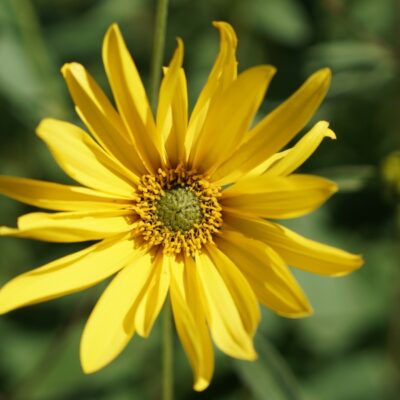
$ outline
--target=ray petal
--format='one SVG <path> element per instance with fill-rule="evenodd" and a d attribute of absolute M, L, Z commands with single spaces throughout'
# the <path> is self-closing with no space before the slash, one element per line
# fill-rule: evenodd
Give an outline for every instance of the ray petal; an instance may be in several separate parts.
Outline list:
<path fill-rule="evenodd" d="M 214 341 L 221 351 L 235 358 L 247 360 L 253 360 L 257 357 L 253 347 L 252 336 L 246 330 L 234 300 L 217 268 L 207 253 L 203 252 L 196 256 L 197 273 L 206 310 L 208 324 Z"/>
<path fill-rule="evenodd" d="M 18 218 L 18 228 L 11 228 L 0 226 L 0 236 L 9 236 L 27 238 L 51 242 L 79 242 L 84 241 L 97 240 L 116 235 L 122 232 L 127 232 L 133 229 L 133 224 L 136 218 L 132 215 L 132 211 L 124 210 L 106 211 L 89 212 L 85 211 L 75 212 L 47 213 L 39 212 L 29 213 Z"/>
<path fill-rule="evenodd" d="M 209 255 L 216 267 L 231 295 L 239 312 L 243 325 L 249 335 L 254 336 L 260 320 L 260 314 L 257 299 L 252 288 L 240 270 L 224 253 L 220 251 L 218 247 L 214 245 L 208 245 L 207 250 Z"/>
<path fill-rule="evenodd" d="M 168 68 L 165 68 L 165 74 L 160 86 L 158 101 L 157 116 L 157 134 L 162 144 L 163 152 L 162 157 L 164 164 L 167 159 L 167 154 L 165 154 L 165 143 L 167 138 L 176 121 L 173 120 L 172 107 L 172 103 L 179 101 L 179 90 L 181 70 L 183 59 L 183 44 L 182 40 L 178 38 L 178 46 Z M 184 138 L 179 138 L 182 142 Z"/>
<path fill-rule="evenodd" d="M 168 115 L 166 132 L 170 132 L 166 137 L 165 146 L 169 162 L 171 166 L 175 167 L 186 162 L 186 154 L 185 143 L 188 126 L 188 97 L 186 75 L 182 67 L 178 72 L 178 80 L 173 98 L 172 97 L 171 107 Z"/>
<path fill-rule="evenodd" d="M 126 324 L 127 319 L 132 320 L 130 316 L 134 311 L 147 285 L 153 270 L 153 258 L 151 253 L 142 253 L 133 258 L 129 263 L 111 282 L 101 296 L 93 310 L 87 322 L 81 339 L 80 354 L 82 367 L 85 373 L 92 373 L 97 371 L 105 366 L 115 359 L 122 351 L 135 333 L 134 324 Z"/>
<path fill-rule="evenodd" d="M 253 177 L 241 180 L 236 183 L 223 192 L 223 196 L 221 201 L 224 210 L 228 210 L 233 213 L 257 216 L 268 218 L 292 218 L 301 216 L 311 212 L 320 206 L 337 191 L 337 186 L 332 182 L 323 178 L 309 175 L 293 174 L 287 177 L 281 177 L 265 174 L 258 177 Z"/>
<path fill-rule="evenodd" d="M 114 23 L 106 33 L 103 45 L 103 60 L 110 85 L 120 114 L 127 127 L 131 137 L 147 169 L 151 172 L 155 172 L 160 165 L 160 157 L 162 153 L 161 143 L 157 138 L 155 125 L 153 117 L 143 84 L 133 60 L 127 48 L 118 26 Z"/>
<path fill-rule="evenodd" d="M 223 91 L 236 79 L 237 71 L 237 62 L 236 58 L 237 38 L 232 26 L 225 22 L 217 21 L 212 24 L 219 30 L 220 36 L 220 46 L 219 51 L 207 81 L 202 90 L 191 114 L 185 146 L 187 155 L 189 155 L 193 144 L 196 140 L 204 123 L 212 98 L 217 94 Z"/>
<path fill-rule="evenodd" d="M 75 125 L 62 121 L 48 119 L 44 119 L 37 128 L 37 134 L 46 144 L 59 164 L 68 175 L 78 182 L 91 188 L 124 197 L 131 199 L 135 191 L 134 186 L 139 182 L 139 178 L 132 174 L 128 174 L 98 145 L 85 132 Z"/>
<path fill-rule="evenodd" d="M 249 69 L 240 74 L 236 80 L 224 91 L 218 96 L 214 97 L 210 104 L 207 116 L 198 138 L 194 143 L 190 157 L 189 162 L 195 169 L 203 171 L 207 174 L 211 174 L 221 163 L 231 156 L 232 153 L 243 140 L 243 136 L 248 129 L 253 118 L 260 105 L 269 84 L 275 72 L 275 68 L 271 66 L 258 66 Z"/>
<path fill-rule="evenodd" d="M 290 98 L 259 122 L 249 133 L 248 140 L 240 146 L 238 150 L 214 173 L 213 180 L 220 185 L 222 185 L 232 182 L 245 175 L 283 147 L 302 129 L 305 127 L 319 106 L 326 94 L 328 90 L 330 82 L 331 74 L 329 69 L 322 69 L 313 74 Z"/>
<path fill-rule="evenodd" d="M 262 242 L 247 238 L 243 235 L 230 229 L 225 229 L 223 235 L 216 240 L 217 245 L 232 261 L 240 270 L 250 284 L 260 302 L 281 315 L 288 317 L 301 317 L 306 316 L 312 313 L 312 309 L 306 297 L 284 262 L 274 250 Z"/>
<path fill-rule="evenodd" d="M 214 367 L 213 349 L 206 321 L 205 311 L 201 300 L 196 273 L 196 266 L 191 258 L 183 259 L 170 259 L 171 283 L 171 303 L 173 311 L 176 328 L 181 341 L 192 367 L 194 378 L 194 389 L 198 391 L 206 390 L 212 378 Z"/>
<path fill-rule="evenodd" d="M 83 66 L 77 63 L 70 63 L 64 65 L 61 71 L 66 81 L 69 90 L 76 106 L 77 111 L 82 120 L 99 143 L 108 153 L 112 155 L 131 171 L 140 176 L 147 172 L 146 171 L 127 130 L 119 115 L 101 89 Z"/>
<path fill-rule="evenodd" d="M 66 185 L 56 183 L 17 177 L 4 176 L 0 176 L 0 193 L 16 200 L 36 207 L 54 210 L 79 211 L 85 211 L 101 209 L 106 209 L 115 210 L 126 207 L 130 204 L 126 199 L 82 187 Z"/>
<path fill-rule="evenodd" d="M 142 297 L 135 312 L 134 322 L 135 328 L 138 334 L 143 337 L 147 337 L 150 333 L 155 321 L 158 316 L 167 296 L 170 283 L 170 271 L 169 260 L 167 256 L 164 256 L 162 250 L 159 250 L 154 261 L 154 267 L 151 278 L 145 292 Z"/>
<path fill-rule="evenodd" d="M 320 121 L 296 143 L 296 145 L 289 149 L 283 157 L 266 169 L 266 172 L 273 175 L 286 176 L 292 173 L 306 161 L 318 147 L 324 138 L 328 137 L 332 139 L 337 139 L 333 131 L 329 129 L 329 124 L 324 121 Z"/>
<path fill-rule="evenodd" d="M 287 228 L 264 220 L 241 217 L 231 214 L 225 214 L 224 219 L 229 225 L 248 236 L 261 241 L 272 247 L 281 257 L 288 264 L 306 271 L 322 275 L 337 276 L 345 275 L 357 269 L 362 266 L 363 260 L 361 256 L 344 251 L 331 246 L 314 241 L 304 237 L 292 231 Z"/>
<path fill-rule="evenodd" d="M 25 306 L 49 300 L 82 290 L 98 283 L 123 268 L 129 260 L 142 250 L 138 249 L 134 241 L 125 234 L 112 237 L 78 252 L 63 257 L 41 267 L 18 276 L 3 286 L 0 291 L 0 314 Z"/>

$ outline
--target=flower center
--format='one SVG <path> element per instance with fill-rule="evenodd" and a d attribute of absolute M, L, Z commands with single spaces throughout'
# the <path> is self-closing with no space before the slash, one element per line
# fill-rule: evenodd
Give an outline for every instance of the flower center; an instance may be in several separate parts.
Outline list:
<path fill-rule="evenodd" d="M 134 208 L 139 218 L 135 225 L 136 229 L 150 247 L 159 245 L 163 246 L 163 252 L 169 255 L 185 253 L 187 255 L 192 256 L 206 244 L 213 242 L 213 235 L 219 232 L 222 226 L 222 220 L 221 207 L 218 201 L 220 194 L 220 188 L 212 185 L 201 175 L 193 171 L 187 171 L 181 167 L 169 170 L 159 170 L 157 174 L 142 176 L 141 183 L 138 187 L 138 198 Z"/>
<path fill-rule="evenodd" d="M 157 207 L 157 214 L 160 221 L 168 228 L 172 231 L 176 231 L 185 232 L 191 229 L 194 225 L 199 223 L 202 219 L 202 215 L 199 198 L 187 188 L 179 187 L 175 189 L 166 190 L 164 196 L 159 201 Z"/>

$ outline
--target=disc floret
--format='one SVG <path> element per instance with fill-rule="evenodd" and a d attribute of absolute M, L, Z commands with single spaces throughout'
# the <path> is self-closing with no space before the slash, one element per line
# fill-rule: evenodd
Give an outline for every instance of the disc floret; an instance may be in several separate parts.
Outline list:
<path fill-rule="evenodd" d="M 193 256 L 205 244 L 213 242 L 213 235 L 221 231 L 222 221 L 221 207 L 218 201 L 220 194 L 220 188 L 212 185 L 200 174 L 195 171 L 187 171 L 183 168 L 179 168 L 167 170 L 159 169 L 157 175 L 144 175 L 138 188 L 139 199 L 136 204 L 135 209 L 140 218 L 137 224 L 137 228 L 149 246 L 162 245 L 165 253 L 170 255 L 183 253 Z"/>

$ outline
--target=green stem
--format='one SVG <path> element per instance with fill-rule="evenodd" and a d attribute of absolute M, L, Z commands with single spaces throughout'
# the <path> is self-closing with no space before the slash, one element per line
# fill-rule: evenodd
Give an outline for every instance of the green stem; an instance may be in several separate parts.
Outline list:
<path fill-rule="evenodd" d="M 157 0 L 157 5 L 154 36 L 152 56 L 150 78 L 150 83 L 149 98 L 153 112 L 156 113 L 157 97 L 160 84 L 162 64 L 164 52 L 166 31 L 168 8 L 168 0 Z M 173 400 L 173 341 L 172 322 L 171 307 L 168 300 L 164 306 L 163 315 L 163 337 L 162 341 L 163 349 L 163 364 L 162 362 L 163 377 L 162 400 Z"/>
<path fill-rule="evenodd" d="M 163 387 L 162 394 L 163 392 L 162 400 L 173 400 L 173 341 L 172 320 L 171 309 L 169 301 L 167 301 L 164 307 L 163 314 Z"/>
<path fill-rule="evenodd" d="M 154 37 L 153 44 L 152 59 L 150 77 L 150 89 L 149 93 L 150 101 L 153 112 L 156 112 L 157 96 L 160 83 L 162 65 L 164 52 L 166 31 L 168 8 L 168 0 L 157 0 L 157 5 Z"/>

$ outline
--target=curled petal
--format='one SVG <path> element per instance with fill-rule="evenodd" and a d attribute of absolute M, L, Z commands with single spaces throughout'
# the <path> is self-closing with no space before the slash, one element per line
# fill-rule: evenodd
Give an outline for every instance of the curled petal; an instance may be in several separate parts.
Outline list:
<path fill-rule="evenodd" d="M 272 155 L 286 145 L 309 121 L 327 93 L 330 84 L 331 74 L 330 69 L 323 69 L 313 74 L 291 97 L 262 120 L 250 131 L 248 140 L 240 146 L 238 150 L 214 173 L 213 179 L 217 184 L 222 185 L 232 182 L 245 175 L 254 168 L 261 164 Z"/>

